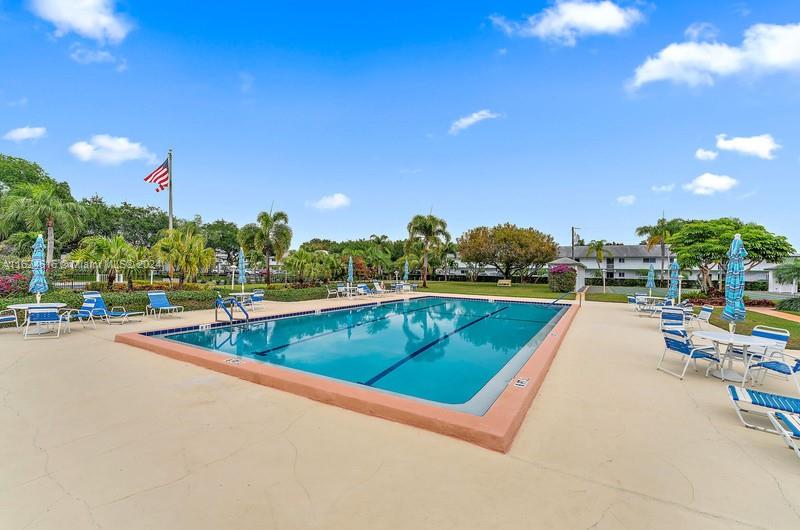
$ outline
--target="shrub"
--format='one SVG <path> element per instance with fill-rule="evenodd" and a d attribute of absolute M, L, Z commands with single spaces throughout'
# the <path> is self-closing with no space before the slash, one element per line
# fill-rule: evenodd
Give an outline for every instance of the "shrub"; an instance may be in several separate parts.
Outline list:
<path fill-rule="evenodd" d="M 0 276 L 0 297 L 12 296 L 25 294 L 28 290 L 29 280 L 29 276 L 19 273 L 15 273 L 7 276 Z"/>
<path fill-rule="evenodd" d="M 576 270 L 566 265 L 555 265 L 549 269 L 548 278 L 548 283 L 549 287 L 552 292 L 568 292 L 575 289 L 576 281 Z"/>
<path fill-rule="evenodd" d="M 783 311 L 787 311 L 800 312 L 800 297 L 796 297 L 794 298 L 786 299 L 781 301 L 776 305 L 777 309 Z"/>

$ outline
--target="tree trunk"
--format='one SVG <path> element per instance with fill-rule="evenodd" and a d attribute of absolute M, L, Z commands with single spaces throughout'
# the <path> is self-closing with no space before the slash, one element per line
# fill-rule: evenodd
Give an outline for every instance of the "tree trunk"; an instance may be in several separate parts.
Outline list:
<path fill-rule="evenodd" d="M 270 252 L 266 250 L 265 255 L 266 259 L 267 281 L 267 285 L 271 284 L 271 277 L 270 256 Z"/>
<path fill-rule="evenodd" d="M 47 243 L 46 262 L 46 266 L 48 266 L 52 263 L 54 252 L 54 222 L 52 218 L 47 219 Z"/>
<path fill-rule="evenodd" d="M 107 276 L 107 285 L 109 290 L 113 290 L 113 285 L 116 277 L 116 273 L 115 269 L 111 268 L 113 269 L 109 269 Z"/>
<path fill-rule="evenodd" d="M 662 237 L 661 246 L 661 254 L 662 254 L 661 258 L 660 271 L 660 279 L 661 287 L 664 287 L 664 270 L 666 255 L 665 242 Z"/>
<path fill-rule="evenodd" d="M 426 243 L 423 252 L 423 269 L 422 273 L 423 279 L 423 288 L 427 288 L 427 280 L 428 258 L 428 248 Z"/>

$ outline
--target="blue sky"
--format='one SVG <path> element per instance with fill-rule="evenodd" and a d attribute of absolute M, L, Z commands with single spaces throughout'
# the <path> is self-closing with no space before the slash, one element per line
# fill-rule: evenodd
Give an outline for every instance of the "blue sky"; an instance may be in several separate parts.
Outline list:
<path fill-rule="evenodd" d="M 566 244 L 574 224 L 584 237 L 635 242 L 634 226 L 653 222 L 665 210 L 667 216 L 702 217 L 737 215 L 787 235 L 800 248 L 800 227 L 789 220 L 799 191 L 800 11 L 795 1 L 626 2 L 622 1 L 379 2 L 227 3 L 87 0 L 80 9 L 67 0 L 0 1 L 0 109 L 0 151 L 38 161 L 57 179 L 69 181 L 76 196 L 103 195 L 108 201 L 166 205 L 166 196 L 141 181 L 171 147 L 175 150 L 175 214 L 247 223 L 273 203 L 289 214 L 296 245 L 312 237 L 354 238 L 382 232 L 399 239 L 412 214 L 432 212 L 447 219 L 454 237 L 473 226 L 508 221 L 545 230 Z"/>

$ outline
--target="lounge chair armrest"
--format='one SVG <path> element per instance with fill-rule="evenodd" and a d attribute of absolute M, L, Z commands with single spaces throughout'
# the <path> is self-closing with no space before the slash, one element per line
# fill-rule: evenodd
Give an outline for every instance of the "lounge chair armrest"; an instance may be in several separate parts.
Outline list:
<path fill-rule="evenodd" d="M 716 349 L 712 346 L 702 346 L 700 347 L 693 347 L 691 351 L 692 355 L 693 353 L 698 352 L 707 353 L 713 355 L 716 359 L 718 356 Z"/>
<path fill-rule="evenodd" d="M 119 311 L 125 313 L 127 312 L 124 306 L 112 306 L 111 311 L 114 312 Z"/>
<path fill-rule="evenodd" d="M 0 310 L 0 315 L 1 315 L 5 313 L 12 314 L 16 316 L 16 311 L 12 309 L 3 309 L 5 310 Z"/>

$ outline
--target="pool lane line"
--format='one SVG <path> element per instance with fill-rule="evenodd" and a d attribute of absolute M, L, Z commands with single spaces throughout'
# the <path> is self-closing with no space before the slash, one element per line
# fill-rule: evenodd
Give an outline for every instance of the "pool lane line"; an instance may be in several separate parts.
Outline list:
<path fill-rule="evenodd" d="M 401 366 L 410 360 L 414 358 L 453 335 L 496 314 L 509 308 L 509 306 L 505 306 L 472 321 L 452 331 L 447 333 L 418 349 L 410 354 L 394 363 L 365 382 L 361 383 L 366 386 L 372 386 L 381 379 Z"/>
<path fill-rule="evenodd" d="M 246 355 L 266 356 L 270 353 L 298 344 L 311 340 L 351 329 L 391 318 L 395 316 L 405 315 L 445 304 L 448 302 L 439 303 L 407 311 L 386 315 L 386 316 L 370 320 L 313 335 L 296 341 L 276 346 L 263 350 L 255 352 L 251 352 Z"/>

